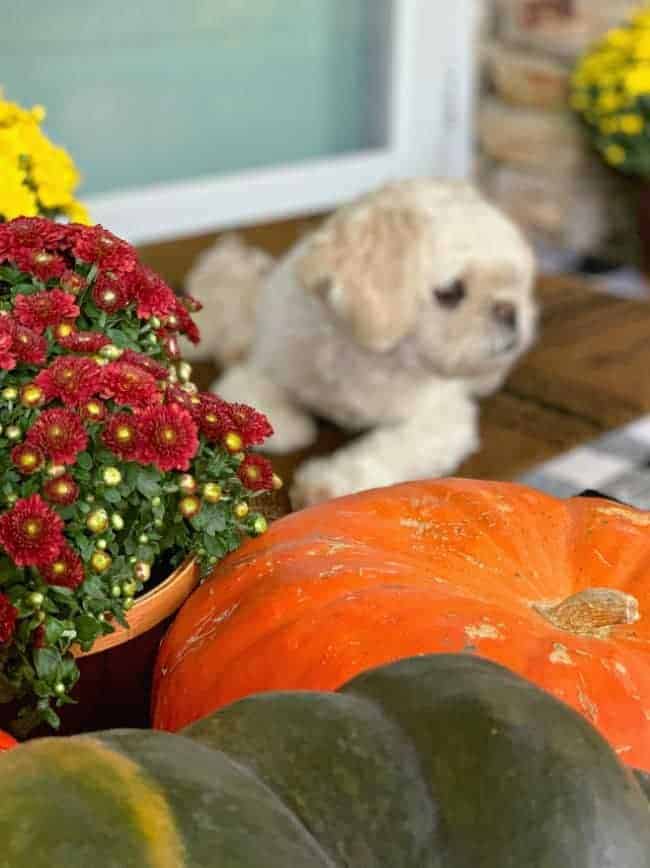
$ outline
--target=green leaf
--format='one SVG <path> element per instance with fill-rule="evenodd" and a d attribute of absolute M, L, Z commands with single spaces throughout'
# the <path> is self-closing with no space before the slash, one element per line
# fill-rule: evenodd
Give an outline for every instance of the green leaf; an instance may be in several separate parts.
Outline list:
<path fill-rule="evenodd" d="M 77 463 L 82 469 L 89 470 L 93 467 L 93 460 L 91 456 L 88 452 L 81 452 L 77 457 Z"/>
<path fill-rule="evenodd" d="M 161 489 L 160 487 L 161 473 L 155 468 L 146 467 L 141 469 L 137 474 L 136 487 L 141 494 L 148 498 L 159 494 Z"/>
<path fill-rule="evenodd" d="M 103 494 L 103 497 L 107 502 L 115 504 L 120 503 L 122 499 L 120 492 L 114 488 L 107 488 Z"/>
<path fill-rule="evenodd" d="M 46 682 L 51 683 L 57 680 L 58 672 L 61 661 L 60 653 L 55 648 L 39 648 L 34 651 L 33 656 L 34 665 L 39 678 Z"/>
<path fill-rule="evenodd" d="M 75 619 L 75 626 L 77 633 L 77 637 L 79 641 L 84 648 L 90 644 L 94 643 L 95 639 L 103 632 L 101 623 L 90 615 L 84 614 Z"/>

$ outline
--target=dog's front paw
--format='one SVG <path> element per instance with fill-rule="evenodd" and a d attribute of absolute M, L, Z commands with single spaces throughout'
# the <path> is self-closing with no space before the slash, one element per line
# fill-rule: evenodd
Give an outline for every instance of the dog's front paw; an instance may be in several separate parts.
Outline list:
<path fill-rule="evenodd" d="M 290 500 L 294 510 L 305 508 L 327 500 L 351 493 L 353 489 L 349 482 L 335 470 L 333 459 L 323 458 L 309 460 L 300 467 L 295 476 L 293 485 L 290 492 Z"/>

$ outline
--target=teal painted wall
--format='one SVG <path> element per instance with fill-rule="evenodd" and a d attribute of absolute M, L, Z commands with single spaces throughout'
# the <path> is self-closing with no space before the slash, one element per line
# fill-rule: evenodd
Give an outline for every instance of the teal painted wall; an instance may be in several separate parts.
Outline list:
<path fill-rule="evenodd" d="M 48 109 L 47 132 L 70 151 L 84 175 L 84 194 L 301 160 L 345 152 L 374 144 L 368 121 L 367 95 L 374 75 L 370 28 L 373 0 L 134 0 L 59 0 L 4 0 L 0 33 L 0 83 L 7 97 L 25 104 L 41 103 Z"/>

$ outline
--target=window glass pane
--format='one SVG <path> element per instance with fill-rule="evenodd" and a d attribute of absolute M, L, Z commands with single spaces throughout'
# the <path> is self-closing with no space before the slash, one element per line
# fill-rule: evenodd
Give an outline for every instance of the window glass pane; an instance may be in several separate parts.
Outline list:
<path fill-rule="evenodd" d="M 102 0 L 29 0 L 4 11 L 0 42 L 0 82 L 8 98 L 27 104 L 41 103 L 48 109 L 47 132 L 70 150 L 85 176 L 84 194 L 323 157 L 379 145 L 377 113 L 383 114 L 382 97 L 370 101 L 381 75 L 377 17 L 384 0 L 137 0 L 107 3 Z"/>

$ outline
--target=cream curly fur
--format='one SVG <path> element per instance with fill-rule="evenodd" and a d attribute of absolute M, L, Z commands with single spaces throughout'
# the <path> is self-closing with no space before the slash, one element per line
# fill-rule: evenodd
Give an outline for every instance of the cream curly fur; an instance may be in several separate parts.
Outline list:
<path fill-rule="evenodd" d="M 535 264 L 530 248 L 514 225 L 485 201 L 470 185 L 445 181 L 419 180 L 391 184 L 341 209 L 279 261 L 258 288 L 249 282 L 250 297 L 238 309 L 257 308 L 257 329 L 247 358 L 229 369 L 213 388 L 227 399 L 248 400 L 268 413 L 277 431 L 269 446 L 278 453 L 309 446 L 317 434 L 311 413 L 365 434 L 331 456 L 307 461 L 298 470 L 291 496 L 296 508 L 339 495 L 408 479 L 449 474 L 478 446 L 476 396 L 498 388 L 516 359 L 530 346 L 534 336 L 536 312 L 532 291 Z M 228 298 L 236 287 L 225 267 L 204 278 L 198 295 L 207 303 L 208 317 L 222 316 L 220 331 L 247 336 L 248 324 L 241 321 Z M 232 362 L 232 354 L 222 354 L 223 341 L 210 347 L 221 362 Z"/>

